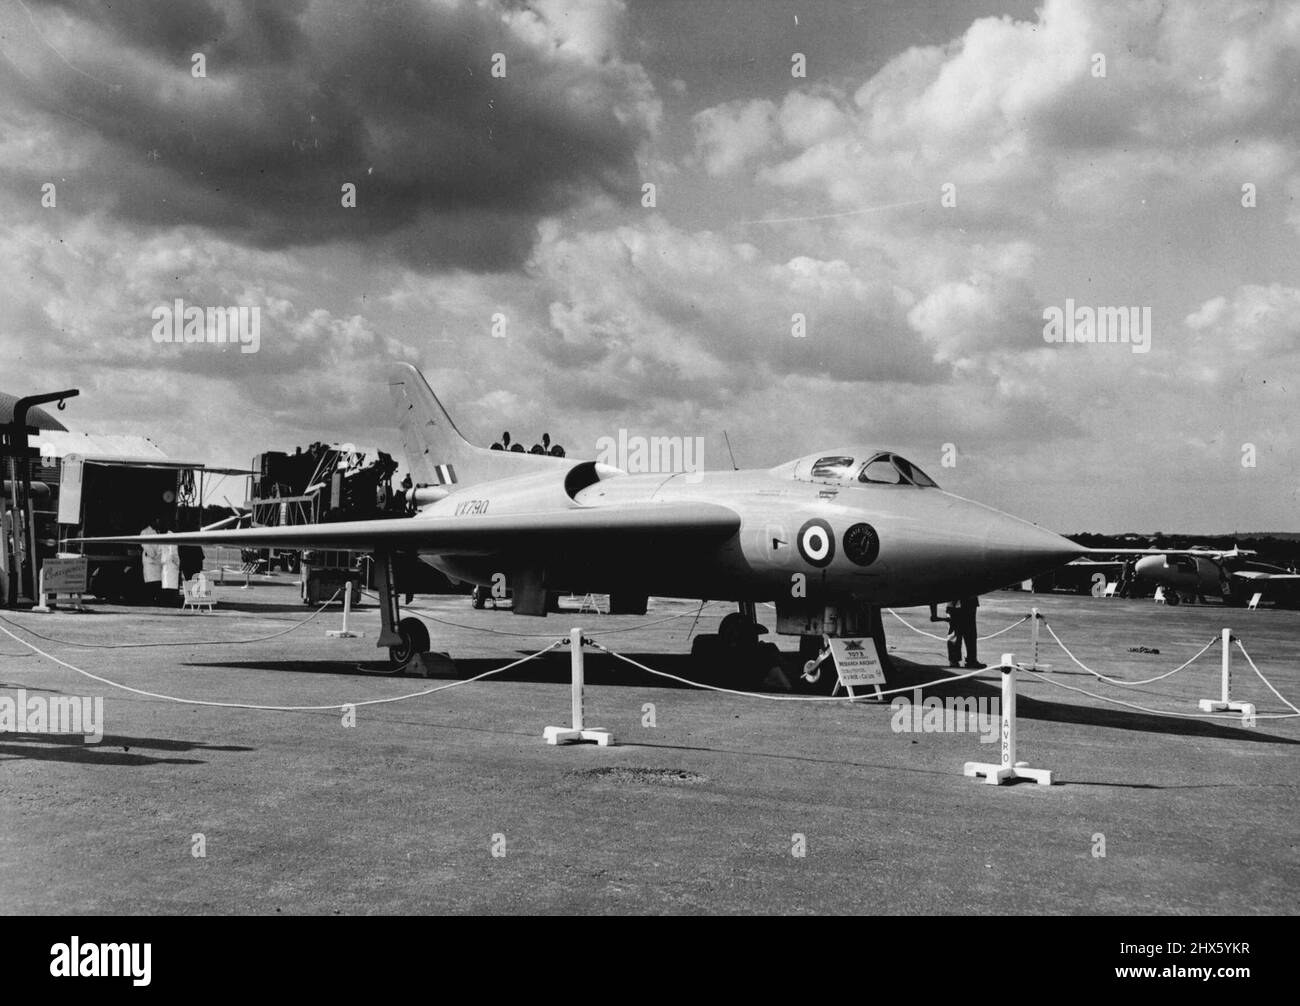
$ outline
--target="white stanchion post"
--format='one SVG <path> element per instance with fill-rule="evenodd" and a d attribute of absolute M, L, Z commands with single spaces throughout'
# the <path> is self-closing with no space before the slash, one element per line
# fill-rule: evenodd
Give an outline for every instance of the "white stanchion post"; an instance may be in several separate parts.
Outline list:
<path fill-rule="evenodd" d="M 1255 707 L 1253 703 L 1233 701 L 1230 696 L 1231 664 L 1231 644 L 1233 640 L 1231 628 L 1224 628 L 1221 632 L 1222 651 L 1221 662 L 1221 696 L 1219 700 L 1201 699 L 1198 704 L 1200 710 L 1206 712 L 1217 712 L 1226 711 L 1241 712 L 1244 718 L 1253 719 L 1255 715 Z"/>
<path fill-rule="evenodd" d="M 1032 626 L 1033 666 L 1036 670 L 1038 666 L 1040 634 L 1040 621 L 1039 610 L 1036 606 L 1031 608 Z"/>
<path fill-rule="evenodd" d="M 571 664 L 571 709 L 572 729 L 580 733 L 584 728 L 584 659 L 581 629 L 573 628 L 570 634 Z"/>
<path fill-rule="evenodd" d="M 611 746 L 615 741 L 610 731 L 599 728 L 586 728 L 584 720 L 584 670 L 583 637 L 581 628 L 573 628 L 570 633 L 571 669 L 571 713 L 572 725 L 568 727 L 547 726 L 544 731 L 544 738 L 548 744 L 555 745 L 568 742 L 591 741 L 601 746 Z"/>
<path fill-rule="evenodd" d="M 1221 656 L 1221 702 L 1225 704 L 1230 703 L 1231 655 L 1231 630 L 1225 627 L 1221 634 L 1222 651 Z"/>
<path fill-rule="evenodd" d="M 350 612 L 352 591 L 352 580 L 347 580 L 344 586 L 344 595 L 342 625 L 340 630 L 327 630 L 326 636 L 334 638 L 357 638 L 364 637 L 364 633 L 348 630 L 348 620 Z"/>
<path fill-rule="evenodd" d="M 1045 619 L 1037 607 L 1031 607 L 1033 660 L 1030 669 L 1040 671 L 1047 671 L 1051 669 L 1051 664 L 1039 662 L 1040 646 L 1040 628 Z"/>
<path fill-rule="evenodd" d="M 38 580 L 37 603 L 32 610 L 41 613 L 49 613 L 53 610 L 47 605 L 45 588 L 44 587 L 44 570 L 43 565 L 38 574 Z"/>
<path fill-rule="evenodd" d="M 1018 779 L 1030 779 L 1041 785 L 1052 785 L 1052 771 L 1030 768 L 1027 762 L 1016 761 L 1016 666 L 1014 654 L 1003 654 L 999 669 L 1002 674 L 1001 711 L 1001 755 L 999 764 L 972 762 L 966 762 L 962 773 L 969 777 L 982 777 L 986 783 L 997 785 Z"/>

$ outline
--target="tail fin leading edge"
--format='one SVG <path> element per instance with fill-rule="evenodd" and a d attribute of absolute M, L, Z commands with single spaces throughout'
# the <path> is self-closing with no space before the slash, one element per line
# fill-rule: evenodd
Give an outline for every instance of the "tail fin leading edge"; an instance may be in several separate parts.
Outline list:
<path fill-rule="evenodd" d="M 401 363 L 395 366 L 389 380 L 390 392 L 407 459 L 414 479 L 420 485 L 442 485 L 453 491 L 464 486 L 495 479 L 555 469 L 565 463 L 564 459 L 543 455 L 497 451 L 474 446 L 465 439 L 418 369 L 411 364 Z"/>

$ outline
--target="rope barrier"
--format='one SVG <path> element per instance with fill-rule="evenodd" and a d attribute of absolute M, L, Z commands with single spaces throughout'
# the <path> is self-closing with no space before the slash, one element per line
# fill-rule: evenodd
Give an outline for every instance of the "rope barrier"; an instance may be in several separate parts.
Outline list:
<path fill-rule="evenodd" d="M 455 681 L 404 695 L 325 705 L 266 705 L 194 699 L 151 692 L 116 682 L 80 668 L 55 657 L 0 625 L 0 631 L 52 662 L 98 682 L 137 695 L 188 705 L 268 711 L 293 712 L 331 711 L 397 702 L 420 697 L 478 681 L 490 676 L 502 673 L 560 646 L 564 641 L 554 641 L 542 650 L 470 678 Z"/>
<path fill-rule="evenodd" d="M 429 695 L 505 672 L 569 642 L 565 639 L 555 640 L 537 652 L 476 676 L 399 696 L 325 705 L 266 705 L 185 698 L 138 689 L 89 672 L 50 654 L 0 625 L 0 631 L 39 656 L 102 684 L 144 697 L 198 706 L 291 712 L 330 711 L 403 701 Z M 588 636 L 585 642 L 612 657 L 652 675 L 698 689 L 769 701 L 802 702 L 841 702 L 875 698 L 956 682 L 977 676 L 981 669 L 920 684 L 879 691 L 872 696 L 813 696 L 765 694 L 707 684 L 655 669 L 614 651 Z M 178 646 L 241 645 L 272 640 L 290 633 L 316 619 L 342 592 L 341 587 L 310 616 L 276 633 L 244 639 L 102 644 L 71 641 L 48 636 L 0 614 L 0 620 L 40 639 L 76 648 L 115 649 Z M 1092 669 L 1078 659 L 1044 618 L 1043 623 L 1053 640 L 1074 664 L 1100 680 L 1117 686 L 1134 687 L 1157 682 L 1181 672 L 1205 654 L 1218 640 L 1214 638 L 1180 666 L 1153 677 L 1131 681 L 1111 677 Z M 1150 714 L 1192 719 L 1237 720 L 1241 717 L 1230 713 L 1187 713 L 1157 709 L 1108 697 L 1057 681 L 1026 667 L 1026 673 L 1043 682 L 1102 701 Z M 1256 719 L 1286 719 L 1300 716 L 1300 708 L 1284 697 L 1259 669 L 1239 639 L 1234 641 L 1253 671 L 1275 697 L 1293 711 L 1288 713 L 1256 713 Z M 463 629 L 513 637 L 540 638 L 551 633 L 523 633 L 453 622 L 440 618 L 421 608 L 406 608 L 423 619 Z M 611 634 L 649 627 L 692 615 L 698 619 L 704 605 L 698 610 L 681 612 L 651 621 L 590 634 Z M 946 639 L 913 626 L 891 608 L 889 613 L 913 632 L 941 641 Z M 1000 630 L 978 638 L 982 641 L 1004 634 L 1032 617 L 1027 615 Z M 29 654 L 5 654 L 15 658 Z"/>
<path fill-rule="evenodd" d="M 0 620 L 21 629 L 31 635 L 43 640 L 77 648 L 100 649 L 147 648 L 192 645 L 238 645 L 268 641 L 288 634 L 316 619 L 341 593 L 341 588 L 314 612 L 306 618 L 281 631 L 265 636 L 233 640 L 196 640 L 162 641 L 135 643 L 97 643 L 69 641 L 45 635 L 5 616 L 0 615 Z"/>
<path fill-rule="evenodd" d="M 769 701 L 804 702 L 842 702 L 881 697 L 892 694 L 923 689 L 934 685 L 951 683 L 975 676 L 985 672 L 979 669 L 965 674 L 952 676 L 921 684 L 880 691 L 878 695 L 812 696 L 778 695 L 746 691 L 707 684 L 651 668 L 637 661 L 616 652 L 588 638 L 589 644 L 615 658 L 653 675 L 675 681 L 699 689 Z"/>
<path fill-rule="evenodd" d="M 889 613 L 905 626 L 916 633 L 941 642 L 947 642 L 948 637 L 934 634 L 919 628 L 906 621 L 894 609 L 888 608 Z M 995 638 L 1007 632 L 1028 620 L 1032 616 L 1026 615 L 1005 627 L 990 634 L 977 637 L 980 642 Z"/>
<path fill-rule="evenodd" d="M 1150 708 L 1108 697 L 1057 681 L 1026 668 L 1024 672 L 1046 683 L 1091 697 L 1104 702 L 1108 702 L 1150 714 L 1192 719 L 1232 720 L 1240 722 L 1242 718 L 1241 714 L 1227 713 L 1188 713 Z M 1294 718 L 1298 713 L 1255 713 L 1256 719 L 1279 719 Z"/>
<path fill-rule="evenodd" d="M 1172 670 L 1150 678 L 1131 681 L 1109 677 L 1086 666 L 1067 648 L 1054 631 L 1051 625 L 1044 620 L 1044 626 L 1057 644 L 1070 660 L 1085 671 L 1106 682 L 1120 686 L 1134 687 L 1151 683 L 1167 678 L 1181 671 L 1197 660 L 1219 641 L 1217 637 L 1210 640 L 1204 647 L 1188 660 Z"/>
<path fill-rule="evenodd" d="M 878 695 L 864 696 L 805 696 L 773 695 L 745 691 L 702 683 L 673 674 L 657 670 L 616 652 L 592 640 L 587 640 L 592 646 L 617 659 L 648 673 L 699 689 L 770 701 L 821 702 L 841 702 L 864 698 L 882 698 L 888 695 L 912 691 L 971 678 L 984 672 L 978 670 L 921 684 L 880 691 Z M 1025 672 L 1046 683 L 1091 697 L 1153 715 L 1163 715 L 1194 719 L 1240 720 L 1240 715 L 1228 714 L 1185 713 L 1151 708 L 1108 697 L 1057 681 L 1031 670 Z M 1256 719 L 1285 719 L 1300 716 L 1300 710 L 1283 697 L 1264 677 L 1238 642 L 1240 648 L 1255 672 L 1281 701 L 1295 711 L 1291 713 L 1256 713 Z M 1150 680 L 1168 677 L 1189 665 L 1206 652 L 1215 641 L 1214 640 L 1177 669 Z M 1080 666 L 1101 678 L 1119 684 L 1144 684 L 1149 682 L 1124 682 L 1093 672 L 1080 663 Z M 1052 631 L 1053 637 L 1065 651 L 1064 646 Z"/>
<path fill-rule="evenodd" d="M 1245 649 L 1240 640 L 1233 639 L 1254 672 L 1277 698 L 1294 711 L 1294 715 L 1300 715 L 1300 709 L 1280 694 L 1276 689 L 1260 671 L 1250 656 Z"/>
<path fill-rule="evenodd" d="M 1013 629 L 1025 621 L 1029 620 L 1031 616 L 1027 615 L 1020 619 L 1001 629 L 987 635 L 977 637 L 977 641 L 984 641 L 995 638 Z"/>

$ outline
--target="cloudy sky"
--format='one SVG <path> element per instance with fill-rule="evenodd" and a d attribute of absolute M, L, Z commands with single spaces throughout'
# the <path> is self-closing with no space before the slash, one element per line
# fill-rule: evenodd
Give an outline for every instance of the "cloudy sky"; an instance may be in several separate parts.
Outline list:
<path fill-rule="evenodd" d="M 244 466 L 256 451 L 346 439 L 397 451 L 382 378 L 393 359 L 419 364 L 464 430 L 485 444 L 504 429 L 529 442 L 546 429 L 574 455 L 594 456 L 598 437 L 629 434 L 702 436 L 707 465 L 726 466 L 725 429 L 742 467 L 766 466 L 826 447 L 858 442 L 898 448 L 947 487 L 1060 530 L 1296 530 L 1300 498 L 1300 4 L 1183 2 L 918 3 L 733 0 L 315 2 L 17 0 L 0 6 L 0 387 L 18 395 L 74 385 L 83 393 L 62 415 L 71 429 L 148 434 L 171 455 Z M 179 298 L 192 305 L 260 307 L 260 348 L 157 344 L 152 312 Z M 1074 306 L 1150 309 L 1150 352 L 1122 344 L 1048 344 L 1044 312 Z"/>

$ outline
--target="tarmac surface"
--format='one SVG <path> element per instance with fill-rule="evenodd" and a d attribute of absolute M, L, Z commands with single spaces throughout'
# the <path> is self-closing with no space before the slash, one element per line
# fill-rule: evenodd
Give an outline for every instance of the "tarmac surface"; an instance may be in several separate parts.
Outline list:
<path fill-rule="evenodd" d="M 974 732 L 902 732 L 888 703 L 788 702 L 703 691 L 664 680 L 587 650 L 586 723 L 613 731 L 616 746 L 546 746 L 542 729 L 569 722 L 569 652 L 561 648 L 497 676 L 393 703 L 358 706 L 351 727 L 340 710 L 269 711 L 183 703 L 126 692 L 61 666 L 0 631 L 0 696 L 103 696 L 105 728 L 99 744 L 66 735 L 0 732 L 0 913 L 150 913 L 940 913 L 1294 914 L 1300 899 L 1297 780 L 1300 720 L 1264 718 L 1289 711 L 1234 653 L 1233 697 L 1257 703 L 1258 720 L 1179 718 L 1219 692 L 1219 644 L 1172 678 L 1128 689 L 1102 682 L 1070 662 L 1044 632 L 1040 655 L 1054 684 L 1019 675 L 1018 758 L 1055 773 L 1054 785 L 989 786 L 962 775 L 965 761 L 997 762 L 1000 748 Z M 89 614 L 0 612 L 0 627 L 76 668 L 134 688 L 188 699 L 267 705 L 328 705 L 405 695 L 487 672 L 560 640 L 572 626 L 656 669 L 698 678 L 688 659 L 690 631 L 713 631 L 727 607 L 655 599 L 645 617 L 563 613 L 543 620 L 471 609 L 466 596 L 417 598 L 435 645 L 456 660 L 456 674 L 432 679 L 387 676 L 373 601 L 352 613 L 362 639 L 327 638 L 341 620 L 337 605 L 309 621 L 292 577 L 220 587 L 214 614 L 97 604 Z M 993 633 L 1037 606 L 1080 660 L 1104 674 L 1136 681 L 1175 668 L 1230 625 L 1278 692 L 1300 705 L 1300 612 L 1000 592 L 982 599 L 980 632 Z M 944 646 L 885 615 L 895 687 L 948 678 Z M 1028 621 L 981 645 L 981 659 L 1032 656 Z M 925 695 L 995 698 L 1000 675 L 995 670 L 925 690 Z M 898 613 L 929 632 L 925 609 Z M 1113 704 L 1115 699 L 1162 711 L 1154 714 Z M 788 651 L 797 640 L 770 636 Z"/>

